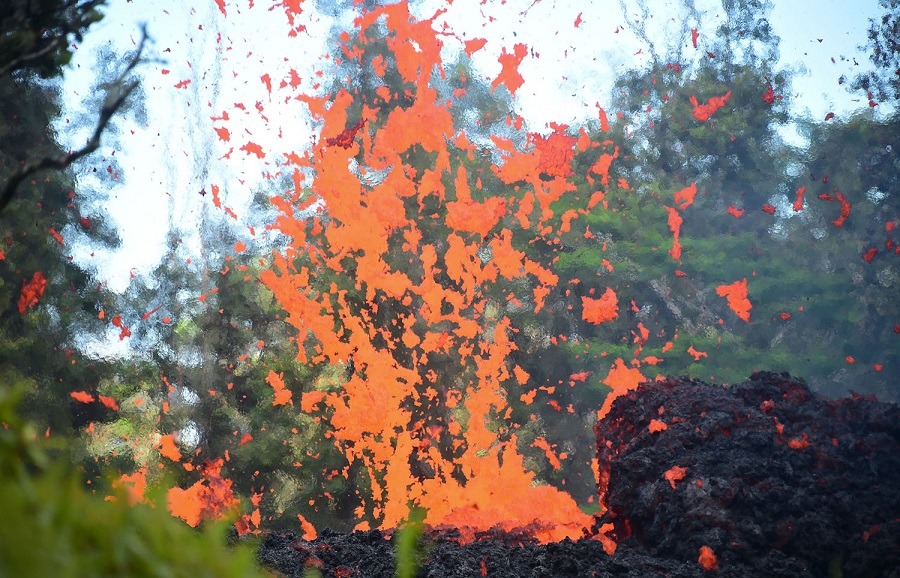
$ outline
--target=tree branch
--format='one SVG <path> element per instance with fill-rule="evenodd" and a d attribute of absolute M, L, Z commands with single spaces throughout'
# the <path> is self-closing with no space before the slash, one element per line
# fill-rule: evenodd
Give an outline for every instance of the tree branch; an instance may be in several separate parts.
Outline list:
<path fill-rule="evenodd" d="M 29 0 L 4 0 L 3 14 L 0 22 L 0 78 L 21 69 L 40 70 L 42 75 L 52 70 L 62 62 L 67 62 L 72 53 L 68 48 L 69 37 L 73 36 L 80 43 L 83 34 L 90 25 L 103 17 L 97 11 L 107 0 L 56 0 L 52 2 Z"/>
<path fill-rule="evenodd" d="M 54 38 L 45 46 L 39 50 L 21 55 L 0 68 L 0 77 L 4 76 L 12 71 L 24 66 L 27 62 L 41 58 L 55 51 L 60 45 L 63 39 L 59 38 Z"/>
<path fill-rule="evenodd" d="M 647 32 L 646 27 L 651 17 L 651 12 L 648 6 L 644 0 L 638 0 L 637 5 L 640 12 L 640 21 L 632 21 L 628 14 L 628 7 L 625 0 L 618 0 L 624 17 L 625 27 L 631 31 L 637 37 L 646 43 L 649 55 L 652 59 L 655 66 L 659 66 L 660 60 L 655 44 L 650 38 Z"/>
<path fill-rule="evenodd" d="M 101 136 L 112 118 L 122 106 L 126 100 L 139 85 L 137 79 L 126 83 L 126 78 L 134 69 L 140 61 L 147 35 L 146 28 L 142 27 L 142 36 L 135 52 L 127 65 L 111 84 L 107 91 L 107 95 L 101 108 L 93 134 L 83 147 L 63 155 L 47 156 L 26 164 L 9 176 L 0 193 L 0 214 L 12 200 L 20 183 L 28 177 L 36 172 L 48 169 L 62 170 L 68 167 L 74 162 L 98 149 L 101 143 Z"/>

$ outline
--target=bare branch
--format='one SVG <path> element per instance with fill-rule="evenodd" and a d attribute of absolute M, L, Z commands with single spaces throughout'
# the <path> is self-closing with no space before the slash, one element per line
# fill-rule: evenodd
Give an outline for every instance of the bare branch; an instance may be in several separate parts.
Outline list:
<path fill-rule="evenodd" d="M 648 53 L 652 59 L 655 66 L 659 66 L 660 60 L 654 41 L 649 36 L 646 29 L 647 24 L 650 20 L 651 16 L 649 7 L 644 0 L 638 0 L 637 7 L 640 13 L 640 20 L 633 21 L 629 16 L 626 0 L 619 0 L 620 7 L 622 11 L 626 28 L 631 31 L 634 35 L 645 43 L 648 49 Z"/>
<path fill-rule="evenodd" d="M 62 42 L 63 38 L 54 38 L 45 46 L 39 50 L 24 54 L 8 63 L 4 66 L 0 68 L 0 77 L 7 75 L 12 71 L 24 66 L 27 62 L 41 58 L 55 51 L 59 47 Z"/>
<path fill-rule="evenodd" d="M 84 33 L 91 24 L 101 19 L 102 15 L 97 11 L 107 0 L 58 0 L 52 2 L 29 0 L 4 0 L 0 25 L 0 78 L 19 70 L 29 69 L 52 77 L 57 66 L 72 56 L 68 46 L 69 38 L 73 36 L 79 43 Z"/>
<path fill-rule="evenodd" d="M 128 76 L 140 62 L 147 36 L 145 27 L 141 29 L 142 35 L 134 55 L 109 87 L 106 98 L 100 110 L 94 132 L 84 146 L 77 150 L 68 152 L 64 155 L 47 156 L 32 162 L 27 163 L 9 177 L 0 193 L 0 214 L 14 197 L 18 185 L 29 176 L 39 171 L 50 169 L 63 170 L 79 159 L 95 151 L 100 147 L 102 134 L 112 118 L 119 110 L 126 100 L 139 85 L 138 81 L 134 80 L 126 82 Z"/>

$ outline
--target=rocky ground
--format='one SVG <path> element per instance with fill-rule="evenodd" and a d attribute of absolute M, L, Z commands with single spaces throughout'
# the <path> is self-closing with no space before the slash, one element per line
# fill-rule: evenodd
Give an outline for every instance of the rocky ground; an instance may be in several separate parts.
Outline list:
<path fill-rule="evenodd" d="M 490 532 L 463 546 L 446 533 L 426 533 L 420 543 L 421 577 L 533 577 L 744 576 L 900 578 L 900 407 L 860 396 L 830 401 L 815 394 L 801 381 L 787 375 L 760 372 L 743 383 L 727 387 L 681 378 L 646 384 L 616 400 L 608 416 L 596 428 L 601 487 L 607 512 L 596 523 L 613 525 L 618 547 L 614 555 L 607 555 L 599 541 L 590 538 L 544 545 L 530 543 L 526 536 Z M 271 534 L 264 539 L 258 556 L 265 566 L 285 576 L 368 577 L 395 577 L 394 544 L 379 532 L 341 534 L 325 531 L 314 541 L 305 541 L 290 533 Z"/>

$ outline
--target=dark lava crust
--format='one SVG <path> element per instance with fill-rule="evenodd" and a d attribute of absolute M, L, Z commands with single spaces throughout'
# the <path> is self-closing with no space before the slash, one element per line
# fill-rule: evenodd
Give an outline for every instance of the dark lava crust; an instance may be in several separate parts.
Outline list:
<path fill-rule="evenodd" d="M 595 427 L 606 511 L 596 525 L 612 523 L 619 546 L 615 554 L 607 557 L 598 541 L 588 538 L 545 545 L 527 543 L 522 537 L 488 533 L 469 545 L 461 545 L 441 533 L 431 533 L 421 540 L 421 577 L 704 577 L 821 577 L 900 578 L 900 407 L 860 396 L 832 401 L 812 393 L 803 381 L 784 374 L 758 373 L 742 384 L 725 387 L 683 378 L 646 383 L 615 401 L 609 415 Z M 327 577 L 395 577 L 393 544 L 378 531 L 341 534 L 326 531 L 316 540 L 307 542 L 289 532 L 267 535 L 258 554 L 264 565 L 284 575 L 302 577 L 311 566 Z M 710 547 L 717 557 L 717 569 L 704 569 L 698 561 L 701 546 Z M 665 475 L 676 466 L 684 469 L 684 477 Z"/>

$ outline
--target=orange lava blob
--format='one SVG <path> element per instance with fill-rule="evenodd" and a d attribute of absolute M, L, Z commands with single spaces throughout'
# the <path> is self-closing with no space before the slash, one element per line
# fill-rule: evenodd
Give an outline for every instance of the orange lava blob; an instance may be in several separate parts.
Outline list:
<path fill-rule="evenodd" d="M 716 554 L 714 552 L 709 546 L 704 545 L 700 547 L 700 552 L 698 558 L 698 562 L 705 571 L 710 572 L 718 571 L 718 566 Z"/>
<path fill-rule="evenodd" d="M 683 219 L 678 212 L 678 211 L 670 207 L 665 207 L 668 214 L 668 225 L 673 235 L 673 245 L 669 252 L 672 258 L 680 261 L 682 253 L 682 247 L 680 243 L 680 228 L 683 222 Z"/>
<path fill-rule="evenodd" d="M 464 49 L 467 55 L 471 57 L 473 54 L 482 48 L 487 44 L 487 40 L 482 38 L 476 38 L 466 41 L 464 44 L 465 48 Z"/>
<path fill-rule="evenodd" d="M 693 357 L 695 361 L 699 361 L 701 358 L 708 357 L 707 352 L 700 351 L 696 350 L 692 345 L 687 350 L 688 354 L 689 354 Z"/>
<path fill-rule="evenodd" d="M 171 514 L 182 519 L 192 527 L 196 527 L 202 519 L 220 520 L 240 504 L 234 495 L 231 481 L 222 477 L 221 472 L 224 462 L 221 458 L 204 464 L 202 478 L 186 489 L 175 486 L 167 492 L 167 506 Z"/>
<path fill-rule="evenodd" d="M 727 103 L 733 93 L 729 90 L 725 95 L 710 98 L 706 103 L 700 104 L 694 95 L 690 95 L 690 101 L 693 108 L 692 113 L 695 119 L 700 122 L 705 122 L 717 111 Z"/>
<path fill-rule="evenodd" d="M 681 481 L 685 477 L 686 473 L 686 468 L 678 466 L 673 466 L 668 470 L 664 473 L 664 477 L 671 485 L 672 489 L 676 489 L 676 482 Z"/>
<path fill-rule="evenodd" d="M 101 395 L 97 395 L 98 399 L 103 405 L 109 409 L 114 411 L 118 411 L 119 407 L 117 402 L 114 398 L 107 396 Z"/>
<path fill-rule="evenodd" d="M 174 434 L 169 434 L 161 437 L 159 444 L 159 448 L 160 454 L 169 459 L 176 462 L 182 460 L 182 455 L 174 439 Z"/>
<path fill-rule="evenodd" d="M 18 303 L 18 310 L 20 314 L 24 314 L 27 310 L 35 307 L 43 295 L 47 286 L 47 281 L 40 270 L 33 275 L 31 280 L 27 282 L 23 279 L 22 287 Z"/>
<path fill-rule="evenodd" d="M 796 196 L 792 206 L 794 212 L 799 212 L 803 209 L 804 197 L 806 190 L 806 186 L 800 186 L 796 191 Z"/>
<path fill-rule="evenodd" d="M 663 421 L 655 419 L 652 419 L 648 426 L 648 430 L 652 433 L 656 433 L 667 430 L 668 428 L 667 424 Z"/>
<path fill-rule="evenodd" d="M 747 279 L 743 279 L 727 285 L 721 285 L 716 288 L 717 295 L 721 297 L 726 297 L 729 308 L 741 319 L 746 322 L 749 322 L 752 305 L 748 298 Z"/>
<path fill-rule="evenodd" d="M 147 485 L 146 474 L 147 476 L 147 468 L 145 467 L 130 474 L 123 474 L 117 479 L 113 481 L 113 487 L 116 488 L 124 487 L 128 495 L 129 503 L 136 504 L 144 501 L 144 497 Z"/>
<path fill-rule="evenodd" d="M 120 329 L 119 341 L 123 340 L 127 337 L 131 336 L 132 334 L 129 328 L 123 323 L 121 315 L 116 314 L 111 320 L 111 324 L 116 327 Z"/>
<path fill-rule="evenodd" d="M 603 294 L 599 299 L 595 299 L 587 297 L 582 297 L 582 308 L 583 306 L 582 318 L 589 323 L 599 324 L 611 321 L 618 317 L 618 302 L 616 294 L 611 288 L 607 288 Z"/>
<path fill-rule="evenodd" d="M 637 369 L 627 367 L 621 358 L 617 358 L 614 363 L 603 383 L 613 389 L 607 396 L 603 405 L 598 412 L 598 419 L 602 419 L 609 411 L 615 399 L 631 390 L 635 389 L 638 385 L 646 380 L 645 376 Z"/>
<path fill-rule="evenodd" d="M 532 444 L 534 446 L 544 451 L 545 455 L 553 468 L 557 470 L 561 469 L 561 463 L 558 457 L 549 444 L 543 437 L 537 437 Z"/>
<path fill-rule="evenodd" d="M 81 403 L 91 403 L 94 401 L 94 397 L 90 394 L 84 391 L 75 391 L 70 393 L 70 397 L 75 400 Z"/>
<path fill-rule="evenodd" d="M 837 227 L 842 227 L 848 217 L 851 213 L 851 205 L 849 202 L 840 191 L 836 191 L 836 199 L 840 204 L 840 215 L 830 223 Z"/>
<path fill-rule="evenodd" d="M 516 44 L 514 47 L 514 52 L 510 54 L 503 47 L 501 56 L 498 59 L 502 67 L 500 74 L 494 80 L 491 85 L 492 90 L 496 89 L 501 83 L 505 84 L 510 92 L 514 94 L 519 87 L 524 83 L 524 79 L 518 71 L 518 67 L 528 53 L 527 47 L 523 44 Z"/>
<path fill-rule="evenodd" d="M 167 507 L 172 515 L 182 519 L 191 527 L 197 527 L 201 519 L 201 514 L 203 509 L 202 498 L 203 489 L 199 482 L 186 489 L 178 487 L 173 487 L 167 493 Z"/>
<path fill-rule="evenodd" d="M 674 199 L 678 209 L 683 210 L 693 204 L 697 191 L 696 183 L 692 183 L 691 185 L 674 193 Z"/>
<path fill-rule="evenodd" d="M 272 405 L 275 406 L 288 404 L 293 405 L 292 396 L 292 391 L 286 387 L 283 377 L 283 373 L 278 374 L 270 370 L 266 378 L 266 382 L 273 388 L 275 395 Z"/>
<path fill-rule="evenodd" d="M 309 541 L 316 539 L 317 535 L 317 532 L 314 526 L 307 520 L 302 515 L 298 514 L 297 516 L 302 530 L 303 530 L 303 539 Z"/>

